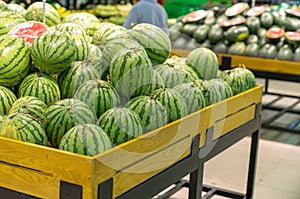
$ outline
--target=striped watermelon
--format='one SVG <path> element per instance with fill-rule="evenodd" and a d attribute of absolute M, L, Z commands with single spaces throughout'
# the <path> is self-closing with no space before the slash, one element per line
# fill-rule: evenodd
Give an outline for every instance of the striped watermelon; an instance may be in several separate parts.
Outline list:
<path fill-rule="evenodd" d="M 104 113 L 103 113 L 99 119 L 99 125 L 108 135 L 111 141 L 114 145 L 118 145 L 123 143 L 127 141 L 140 136 L 143 134 L 143 130 L 142 123 L 139 117 L 135 112 L 130 110 L 129 108 L 121 107 L 115 107 L 108 110 Z"/>
<path fill-rule="evenodd" d="M 205 98 L 205 102 L 206 106 L 208 106 L 218 102 L 222 100 L 222 98 L 220 94 L 214 85 L 207 80 L 199 79 L 200 80 L 193 81 L 193 84 L 199 88 L 200 88 Z"/>
<path fill-rule="evenodd" d="M 76 92 L 74 96 L 74 98 L 78 99 L 84 102 L 90 106 L 92 110 L 94 110 L 98 118 L 106 111 L 109 109 L 114 107 L 120 104 L 120 99 L 118 94 L 114 87 L 106 81 L 98 79 L 93 79 L 95 80 L 91 80 L 87 81 L 80 86 Z"/>
<path fill-rule="evenodd" d="M 61 98 L 63 99 L 67 98 L 71 98 L 73 97 L 76 90 L 85 82 L 89 80 L 97 79 L 100 75 L 96 69 L 94 69 L 89 63 L 91 62 L 85 61 L 74 61 L 69 68 L 60 74 L 58 78 L 58 83 L 60 88 L 61 94 Z"/>
<path fill-rule="evenodd" d="M 0 114 L 0 124 L 3 120 L 4 116 Z"/>
<path fill-rule="evenodd" d="M 12 87 L 18 85 L 22 80 L 29 72 L 30 68 L 30 54 L 29 47 L 24 40 L 16 36 L 11 35 L 7 36 L 7 35 L 0 36 L 0 85 L 8 87 Z"/>
<path fill-rule="evenodd" d="M 169 56 L 171 51 L 171 42 L 169 37 L 163 30 L 156 26 L 151 24 L 145 23 L 135 24 L 132 28 L 131 27 L 128 31 L 128 37 L 133 40 L 136 41 L 144 47 L 152 63 L 156 64 L 160 64 L 164 62 Z"/>
<path fill-rule="evenodd" d="M 95 45 L 91 43 L 89 43 L 88 42 L 89 52 L 88 56 L 86 60 L 93 60 L 98 59 L 100 63 L 100 61 L 101 59 L 101 62 L 104 62 L 103 54 L 100 48 Z"/>
<path fill-rule="evenodd" d="M 55 31 L 46 31 L 38 36 L 33 42 L 30 49 L 32 61 L 41 71 L 47 74 L 57 74 L 67 69 L 74 60 L 76 55 L 76 49 L 74 40 L 69 34 L 61 32 Z"/>
<path fill-rule="evenodd" d="M 66 23 L 62 23 L 55 26 L 54 30 L 56 31 L 63 32 L 67 32 L 71 34 L 73 38 L 82 37 L 83 37 L 88 43 L 90 39 L 88 34 L 84 27 L 81 24 L 73 22 L 64 22 Z"/>
<path fill-rule="evenodd" d="M 18 90 L 17 94 L 18 98 L 20 98 L 26 96 L 34 96 L 45 102 L 48 107 L 57 101 L 60 100 L 60 92 L 59 87 L 56 81 L 51 77 L 45 74 L 39 73 L 33 73 L 24 78 L 24 79 L 21 83 Z"/>
<path fill-rule="evenodd" d="M 34 21 L 27 21 L 22 23 L 21 23 L 13 27 L 7 34 L 11 35 L 15 35 L 22 38 L 27 44 L 31 45 L 35 38 L 42 33 L 50 29 L 49 28 L 46 24 L 40 22 Z"/>
<path fill-rule="evenodd" d="M 7 3 L 2 0 L 0 0 L 0 9 L 1 13 L 3 11 L 8 11 L 9 9 Z"/>
<path fill-rule="evenodd" d="M 126 107 L 133 111 L 138 115 L 141 120 L 143 128 L 143 132 L 146 133 L 156 129 L 163 126 L 163 125 L 167 124 L 167 115 L 165 107 L 157 100 L 154 99 L 149 96 L 139 96 L 130 100 L 125 106 Z"/>
<path fill-rule="evenodd" d="M 9 12 L 10 11 L 12 11 L 21 15 L 21 16 L 25 16 L 26 10 L 24 7 L 18 4 L 14 3 L 10 2 L 12 3 L 7 4 Z M 0 9 L 1 11 L 1 7 Z"/>
<path fill-rule="evenodd" d="M 77 99 L 70 98 L 58 101 L 52 105 L 47 108 L 45 115 L 45 122 L 46 130 L 51 146 L 55 147 L 59 147 L 60 142 L 65 133 L 69 130 L 76 125 L 84 123 L 85 124 L 87 123 L 96 124 L 97 120 L 95 112 L 85 103 Z"/>
<path fill-rule="evenodd" d="M 217 74 L 219 68 L 218 59 L 215 53 L 211 50 L 202 46 L 191 51 L 187 56 L 187 64 L 191 67 L 193 68 L 200 78 L 207 80 L 211 79 L 216 78 Z"/>
<path fill-rule="evenodd" d="M 0 14 L 0 36 L 3 35 L 7 34 L 12 28 L 18 24 L 22 23 L 26 21 L 22 16 L 17 13 L 10 11 L 1 11 Z"/>
<path fill-rule="evenodd" d="M 111 148 L 112 148 L 112 144 L 108 136 L 98 125 L 92 124 L 78 124 L 69 130 L 63 137 L 60 143 L 59 148 L 59 149 L 75 153 L 80 154 L 91 156 L 93 156 L 101 153 Z"/>
<path fill-rule="evenodd" d="M 94 15 L 90 13 L 84 12 L 75 12 L 77 13 L 72 13 L 66 16 L 62 21 L 65 22 L 72 22 L 81 24 L 85 29 L 91 38 L 100 27 L 101 26 L 98 18 Z"/>
<path fill-rule="evenodd" d="M 164 88 L 162 89 L 158 89 L 151 92 L 150 95 L 153 98 L 157 100 L 166 108 L 167 112 L 167 122 L 169 123 L 181 118 L 187 115 L 187 106 L 185 102 L 178 92 L 173 89 L 169 88 Z"/>
<path fill-rule="evenodd" d="M 89 52 L 89 48 L 88 44 L 89 40 L 89 37 L 86 31 L 83 26 L 77 23 L 63 23 L 58 25 L 57 24 L 56 31 L 68 33 L 71 35 L 75 42 L 75 59 L 73 60 L 79 61 L 86 60 L 88 56 Z"/>
<path fill-rule="evenodd" d="M 145 92 L 149 90 L 149 84 L 152 80 L 153 76 L 153 71 L 151 62 L 144 50 L 138 49 L 132 49 L 121 51 L 113 57 L 110 65 L 109 72 L 112 84 L 117 90 L 122 97 L 126 100 L 132 97 L 138 96 Z"/>
<path fill-rule="evenodd" d="M 233 91 L 233 95 L 239 94 L 240 93 L 251 88 L 255 87 L 256 83 L 256 80 L 254 75 L 249 69 L 242 67 L 238 67 L 233 69 L 223 71 L 221 75 L 222 79 L 226 81 L 231 87 Z"/>
<path fill-rule="evenodd" d="M 179 64 L 163 63 L 165 64 L 160 64 L 155 66 L 154 68 L 159 74 L 161 76 L 164 83 L 165 87 L 170 88 L 172 88 L 179 84 L 191 82 L 191 81 L 199 79 L 198 75 L 197 74 L 193 69 L 188 66 L 184 64 Z"/>
<path fill-rule="evenodd" d="M 227 82 L 222 79 L 218 78 L 219 79 L 213 79 L 207 80 L 211 83 L 212 83 L 220 94 L 222 100 L 226 99 L 233 96 L 233 91 L 231 87 Z"/>
<path fill-rule="evenodd" d="M 199 110 L 206 106 L 205 102 L 206 103 L 204 95 L 200 88 L 199 88 L 192 83 L 182 83 L 184 84 L 180 84 L 173 88 L 176 91 L 180 94 L 182 98 L 185 102 L 187 106 L 187 114 L 189 114 Z"/>
<path fill-rule="evenodd" d="M 8 114 L 10 109 L 13 104 L 17 99 L 16 95 L 10 89 L 3 86 L 0 86 L 0 115 L 6 115 Z"/>
<path fill-rule="evenodd" d="M 113 39 L 118 38 L 118 39 L 120 38 L 127 37 L 127 30 L 125 27 L 111 23 L 107 22 L 102 22 L 100 27 L 94 34 L 92 39 L 92 43 L 96 45 L 102 50 L 107 42 L 108 42 Z"/>
<path fill-rule="evenodd" d="M 128 38 L 115 38 L 106 43 L 102 51 L 103 52 L 103 56 L 102 60 L 103 64 L 105 67 L 109 67 L 111 61 L 114 56 L 114 55 L 118 54 L 119 51 L 122 51 L 128 49 L 132 49 L 137 48 L 143 50 L 145 49 L 141 46 L 141 45 L 134 41 Z M 146 51 L 145 52 L 146 54 Z"/>
<path fill-rule="evenodd" d="M 159 73 L 155 70 L 153 68 L 153 74 L 151 82 L 145 85 L 146 88 L 150 87 L 148 88 L 150 89 L 144 89 L 142 90 L 147 90 L 146 92 L 141 94 L 142 95 L 147 95 L 153 91 L 154 90 L 161 88 L 165 88 L 165 85 L 163 80 Z"/>
<path fill-rule="evenodd" d="M 27 21 L 36 21 L 43 22 L 44 18 L 43 6 L 43 2 L 35 2 L 31 4 L 30 4 L 28 8 L 27 7 L 26 12 L 24 16 Z M 50 4 L 49 3 L 45 3 L 45 21 L 46 25 L 50 27 L 61 23 L 61 19 L 59 14 L 57 10 Z"/>
<path fill-rule="evenodd" d="M 44 121 L 45 114 L 47 107 L 47 105 L 42 101 L 38 98 L 33 96 L 25 96 L 16 100 L 12 105 L 9 111 L 9 114 L 11 114 L 19 112 L 29 114 L 34 117 L 38 120 L 42 122 Z"/>
<path fill-rule="evenodd" d="M 34 117 L 29 114 L 21 113 L 14 113 L 7 116 L 5 116 L 0 124 L 0 136 L 32 143 L 47 146 L 48 144 L 48 140 L 43 123 L 38 120 Z"/>

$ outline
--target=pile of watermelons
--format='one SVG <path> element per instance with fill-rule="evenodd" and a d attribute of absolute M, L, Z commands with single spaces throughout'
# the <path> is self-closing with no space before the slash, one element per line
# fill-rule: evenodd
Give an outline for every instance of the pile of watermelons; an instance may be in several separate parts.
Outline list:
<path fill-rule="evenodd" d="M 171 56 L 171 42 L 167 34 L 159 28 L 153 25 L 144 23 L 136 25 L 127 30 L 122 26 L 106 22 L 99 22 L 96 16 L 89 13 L 72 13 L 61 19 L 55 9 L 48 4 L 45 5 L 46 11 L 44 19 L 42 2 L 33 3 L 22 13 L 10 8 L 5 2 L 0 1 L 0 130 L 0 136 L 92 156 L 179 119 L 206 106 L 213 104 L 256 86 L 255 77 L 251 71 L 242 67 L 224 71 L 218 71 L 218 60 L 215 53 L 209 49 L 200 47 L 192 50 L 186 58 Z"/>
<path fill-rule="evenodd" d="M 284 2 L 279 6 L 275 6 L 263 5 L 250 8 L 246 2 L 237 4 L 226 9 L 213 8 L 209 10 L 199 10 L 178 18 L 176 22 L 170 26 L 170 37 L 174 48 L 179 48 L 192 49 L 201 46 L 211 49 L 217 53 L 224 53 L 236 55 L 240 55 L 273 59 L 295 61 L 300 61 L 300 8 L 296 6 L 290 6 Z"/>

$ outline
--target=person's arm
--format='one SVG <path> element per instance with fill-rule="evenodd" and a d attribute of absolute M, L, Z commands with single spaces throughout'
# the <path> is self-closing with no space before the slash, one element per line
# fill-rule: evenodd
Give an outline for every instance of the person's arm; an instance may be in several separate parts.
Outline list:
<path fill-rule="evenodd" d="M 124 27 L 128 29 L 130 28 L 132 23 L 137 23 L 138 16 L 137 9 L 136 11 L 135 7 L 132 7 L 123 25 Z"/>

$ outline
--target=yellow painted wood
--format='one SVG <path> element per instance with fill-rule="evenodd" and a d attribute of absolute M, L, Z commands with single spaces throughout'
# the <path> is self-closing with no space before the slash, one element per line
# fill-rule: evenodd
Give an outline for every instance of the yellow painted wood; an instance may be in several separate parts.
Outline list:
<path fill-rule="evenodd" d="M 264 71 L 270 72 L 281 73 L 296 75 L 300 75 L 300 62 L 286 61 L 274 59 L 268 59 L 252 57 L 240 56 L 224 54 L 218 54 L 219 58 L 219 64 L 222 65 L 222 62 L 221 57 L 231 57 L 231 65 L 233 66 L 237 66 L 241 64 L 245 65 L 246 67 L 247 68 L 255 70 Z"/>
<path fill-rule="evenodd" d="M 47 198 L 51 199 L 55 198 L 59 198 L 59 181 L 52 176 L 45 175 L 42 173 L 28 169 L 0 162 L 0 186 L 13 190 L 14 190 L 31 195 L 42 198 Z"/>

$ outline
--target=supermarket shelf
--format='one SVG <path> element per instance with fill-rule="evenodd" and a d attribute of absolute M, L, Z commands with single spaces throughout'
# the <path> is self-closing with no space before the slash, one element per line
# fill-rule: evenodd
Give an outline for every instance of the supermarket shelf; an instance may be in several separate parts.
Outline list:
<path fill-rule="evenodd" d="M 277 80 L 291 82 L 300 83 L 300 63 L 298 62 L 291 61 L 273 60 L 269 59 L 257 58 L 242 56 L 238 56 L 223 54 L 218 54 L 219 62 L 221 69 L 229 69 L 233 67 L 238 65 L 243 64 L 249 69 L 253 72 L 256 77 L 265 79 L 264 90 L 264 95 L 271 95 L 277 97 L 276 99 L 271 102 L 267 104 L 263 104 L 262 108 L 266 110 L 272 110 L 277 112 L 272 117 L 262 123 L 262 128 L 288 132 L 300 134 L 300 130 L 295 128 L 300 124 L 300 116 L 299 119 L 284 127 L 280 126 L 274 124 L 274 121 L 285 114 L 289 113 L 298 114 L 300 113 L 300 111 L 293 108 L 300 103 L 299 95 L 291 95 L 283 94 L 279 92 L 273 92 L 269 91 L 269 84 L 270 80 Z M 298 99 L 299 100 L 287 107 L 281 107 L 274 104 L 284 97 L 286 97 Z"/>
<path fill-rule="evenodd" d="M 191 177 L 189 182 L 190 198 L 198 199 L 201 195 L 203 167 L 206 160 L 212 158 L 244 137 L 250 135 L 258 137 L 258 131 L 260 127 L 260 111 L 262 96 L 262 86 L 259 85 L 251 89 L 215 104 L 204 108 L 185 117 L 116 147 L 98 155 L 91 157 L 72 153 L 52 148 L 0 137 L 0 167 L 1 171 L 0 176 L 0 198 L 43 198 L 80 199 L 142 198 L 146 195 L 153 196 L 159 193 L 167 187 L 179 181 L 189 173 Z M 252 178 L 254 179 L 256 154 L 254 147 L 257 143 L 252 146 L 251 154 L 254 158 L 250 159 L 251 170 L 248 184 L 249 190 L 246 194 L 250 195 L 253 189 Z M 182 184 L 178 183 L 177 190 Z M 142 197 L 137 197 L 140 193 Z"/>

